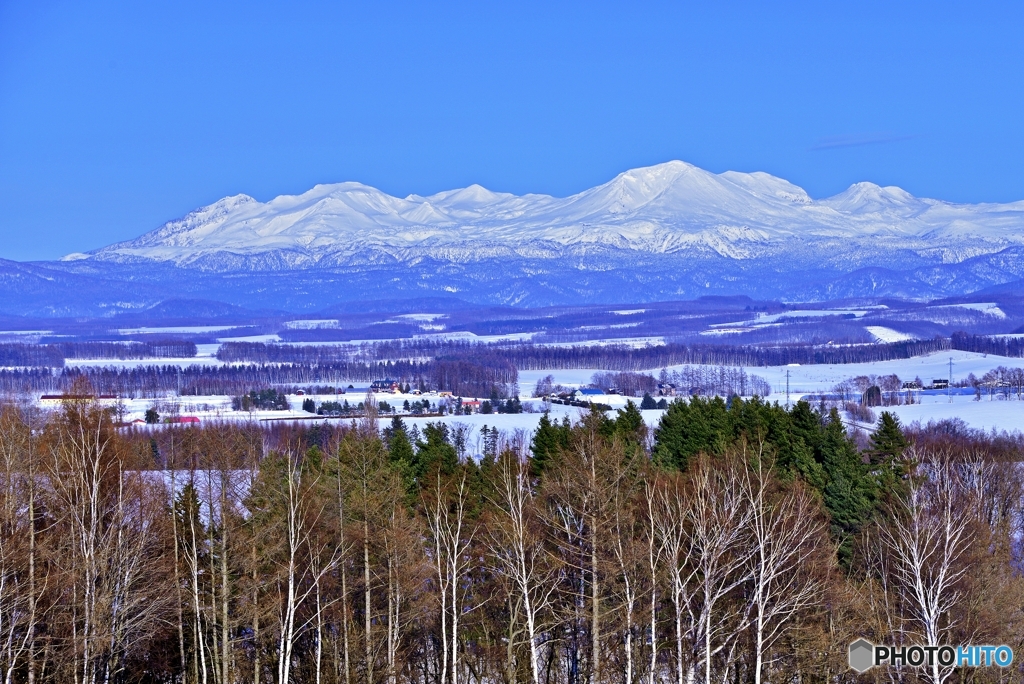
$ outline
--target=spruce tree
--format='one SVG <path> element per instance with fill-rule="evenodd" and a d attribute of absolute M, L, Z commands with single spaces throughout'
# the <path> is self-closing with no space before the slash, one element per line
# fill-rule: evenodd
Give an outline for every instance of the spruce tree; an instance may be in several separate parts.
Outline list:
<path fill-rule="evenodd" d="M 880 416 L 877 429 L 871 436 L 871 447 L 867 452 L 883 499 L 888 500 L 892 497 L 903 498 L 908 492 L 908 466 L 903 457 L 909 443 L 902 431 L 898 418 L 886 410 Z"/>
<path fill-rule="evenodd" d="M 422 482 L 424 476 L 431 472 L 437 466 L 444 474 L 450 474 L 454 472 L 458 464 L 458 458 L 455 448 L 449 443 L 449 432 L 445 423 L 427 423 L 422 432 L 424 441 L 418 441 L 412 470 L 417 481 Z"/>
<path fill-rule="evenodd" d="M 851 439 L 847 435 L 837 410 L 833 409 L 825 426 L 819 449 L 827 480 L 823 494 L 823 502 L 830 515 L 832 535 L 839 544 L 839 558 L 841 563 L 848 565 L 852 552 L 852 539 L 869 520 L 874 509 L 877 493 L 875 483 Z"/>
<path fill-rule="evenodd" d="M 628 401 L 626 407 L 617 411 L 617 416 L 614 420 L 614 434 L 622 438 L 628 447 L 642 447 L 646 436 L 646 425 L 639 410 L 633 401 Z"/>
<path fill-rule="evenodd" d="M 541 417 L 531 444 L 531 454 L 530 467 L 532 476 L 539 478 L 557 455 L 559 450 L 568 447 L 571 430 L 567 418 L 561 425 L 550 420 L 549 415 L 546 411 Z"/>
<path fill-rule="evenodd" d="M 401 476 L 407 491 L 411 491 L 415 484 L 414 480 L 413 465 L 415 453 L 403 420 L 398 416 L 394 416 L 391 422 L 391 426 L 385 430 L 389 453 L 389 461 Z"/>
<path fill-rule="evenodd" d="M 656 430 L 653 457 L 655 462 L 665 468 L 685 471 L 691 458 L 699 453 L 720 454 L 733 441 L 725 402 L 719 397 L 708 399 L 694 397 L 688 401 L 677 400 L 669 404 L 668 410 L 662 417 Z"/>

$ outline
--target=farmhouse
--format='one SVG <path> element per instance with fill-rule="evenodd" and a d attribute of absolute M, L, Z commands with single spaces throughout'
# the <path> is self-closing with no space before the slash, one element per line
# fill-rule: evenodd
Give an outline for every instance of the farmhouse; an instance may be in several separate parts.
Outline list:
<path fill-rule="evenodd" d="M 377 380 L 372 382 L 370 386 L 370 391 L 377 393 L 383 392 L 396 393 L 401 392 L 400 384 L 396 381 L 389 379 L 382 380 Z"/>
<path fill-rule="evenodd" d="M 580 401 L 587 401 L 591 400 L 595 397 L 601 396 L 605 393 L 602 390 L 594 388 L 581 388 L 573 392 L 572 396 L 573 400 Z"/>

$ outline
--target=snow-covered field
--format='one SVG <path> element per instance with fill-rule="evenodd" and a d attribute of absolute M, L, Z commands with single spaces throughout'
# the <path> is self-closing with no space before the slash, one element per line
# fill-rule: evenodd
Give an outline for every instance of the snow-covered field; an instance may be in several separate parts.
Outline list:
<path fill-rule="evenodd" d="M 828 392 L 838 383 L 859 375 L 897 375 L 903 380 L 922 379 L 926 385 L 937 379 L 948 379 L 950 359 L 954 381 L 972 373 L 979 377 L 997 366 L 1024 367 L 1024 359 L 953 351 L 906 359 L 871 363 L 799 366 L 745 367 L 748 373 L 762 377 L 770 383 L 773 392 L 766 398 L 783 403 L 794 402 L 805 395 Z M 973 395 L 954 396 L 952 403 L 943 395 L 922 397 L 923 403 L 889 408 L 905 423 L 960 418 L 970 426 L 987 430 L 1024 430 L 1024 400 L 974 400 Z M 317 418 L 298 410 L 306 396 L 288 396 L 293 411 L 268 411 L 240 412 L 231 410 L 229 396 L 162 398 L 132 399 L 123 402 L 127 420 L 141 419 L 147 409 L 156 405 L 163 416 L 174 414 L 198 416 L 202 421 L 229 420 L 277 420 L 290 418 L 310 423 L 319 420 L 338 421 L 344 418 Z M 449 424 L 459 422 L 479 430 L 484 424 L 508 432 L 518 429 L 533 431 L 540 417 L 544 404 L 531 398 L 537 382 L 549 374 L 555 382 L 571 388 L 587 386 L 598 369 L 523 370 L 519 374 L 520 396 L 536 413 L 496 414 L 433 418 L 403 417 L 416 426 L 437 419 Z M 113 366 L 123 368 L 156 363 L 167 365 L 219 364 L 214 355 L 217 345 L 201 345 L 198 357 L 186 359 L 96 360 L 67 360 L 69 366 Z M 437 395 L 402 395 L 380 394 L 376 399 L 400 407 L 403 402 L 428 399 L 434 404 L 441 398 Z M 335 400 L 358 404 L 365 397 L 366 383 L 344 395 L 312 397 L 318 402 Z M 603 395 L 594 399 L 616 409 L 625 406 L 627 398 L 616 395 Z M 579 416 L 581 409 L 556 404 L 550 407 L 553 416 L 560 419 L 564 415 Z M 645 420 L 652 425 L 656 425 L 662 411 L 644 411 Z M 683 366 L 672 366 L 667 371 L 679 370 Z M 789 395 L 785 392 L 789 373 Z M 659 370 L 648 371 L 657 377 Z"/>
<path fill-rule="evenodd" d="M 745 367 L 748 373 L 759 376 L 771 383 L 772 393 L 767 399 L 786 403 L 786 376 L 789 372 L 789 401 L 794 402 L 804 395 L 827 392 L 842 381 L 860 375 L 897 375 L 904 380 L 912 380 L 919 376 L 927 385 L 934 379 L 944 379 L 949 377 L 949 361 L 953 361 L 952 371 L 955 382 L 973 372 L 977 377 L 998 366 L 1017 367 L 1024 366 L 1024 359 L 1010 358 L 966 352 L 952 351 L 906 359 L 871 363 L 799 366 Z M 973 396 L 954 396 L 952 405 L 945 396 L 924 396 L 922 404 L 890 408 L 904 422 L 938 420 L 959 417 L 972 427 L 990 430 L 1024 431 L 1024 403 L 1015 399 L 1008 401 L 974 401 Z M 521 371 L 519 375 L 521 393 L 532 394 L 537 381 L 552 374 L 555 383 L 576 387 L 588 384 L 597 369 Z M 679 370 L 680 365 L 666 370 Z"/>
<path fill-rule="evenodd" d="M 865 330 L 873 336 L 878 341 L 884 343 L 889 343 L 905 341 L 915 339 L 914 336 L 894 330 L 890 328 L 882 326 L 865 326 Z"/>
<path fill-rule="evenodd" d="M 1024 402 L 1013 399 L 1008 401 L 990 400 L 986 397 L 979 401 L 975 401 L 973 396 L 954 396 L 951 403 L 946 396 L 924 396 L 921 404 L 890 407 L 884 409 L 897 415 L 903 424 L 918 422 L 925 424 L 931 421 L 959 418 L 971 427 L 985 430 L 1008 431 L 1024 431 Z"/>

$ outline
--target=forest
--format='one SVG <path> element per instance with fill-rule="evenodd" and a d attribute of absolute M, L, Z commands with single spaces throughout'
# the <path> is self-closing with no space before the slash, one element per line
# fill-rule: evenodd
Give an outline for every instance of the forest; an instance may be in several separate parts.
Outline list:
<path fill-rule="evenodd" d="M 656 430 L 648 430 L 633 404 L 613 415 L 583 413 L 576 422 L 542 419 L 536 433 L 481 431 L 484 439 L 471 444 L 465 426 L 431 423 L 421 430 L 369 414 L 342 426 L 175 425 L 156 430 L 116 429 L 110 412 L 80 399 L 49 415 L 8 402 L 0 411 L 0 667 L 5 682 L 360 683 L 571 683 L 851 682 L 860 680 L 846 667 L 846 645 L 860 637 L 886 644 L 1022 644 L 1024 593 L 1019 554 L 1024 496 L 1020 437 L 972 432 L 956 421 L 909 430 L 885 412 L 872 435 L 851 435 L 834 411 L 824 415 L 803 402 L 789 409 L 755 399 L 674 400 Z M 981 682 L 1019 680 L 1021 671 L 953 671 L 893 669 L 886 681 Z"/>

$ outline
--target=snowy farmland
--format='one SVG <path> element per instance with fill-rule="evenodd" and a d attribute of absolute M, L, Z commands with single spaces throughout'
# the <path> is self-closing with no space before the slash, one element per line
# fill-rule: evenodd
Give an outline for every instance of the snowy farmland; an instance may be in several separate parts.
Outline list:
<path fill-rule="evenodd" d="M 920 376 L 926 383 L 948 376 L 950 358 L 953 362 L 954 381 L 973 373 L 979 376 L 1000 365 L 1011 366 L 1020 365 L 1020 360 L 965 352 L 950 352 L 902 360 L 863 364 L 768 367 L 746 367 L 746 372 L 766 378 L 771 384 L 772 392 L 767 399 L 786 404 L 786 373 L 790 374 L 788 401 L 795 402 L 805 396 L 829 391 L 838 383 L 858 375 L 896 375 L 908 381 Z M 141 419 L 148 408 L 157 407 L 161 414 L 193 415 L 204 421 L 269 421 L 292 420 L 311 425 L 317 422 L 346 422 L 352 419 L 317 416 L 298 410 L 304 400 L 311 398 L 318 403 L 346 399 L 353 405 L 363 400 L 367 385 L 363 382 L 342 395 L 289 395 L 290 411 L 232 411 L 230 397 L 168 397 L 164 399 L 134 399 L 123 402 L 127 420 Z M 552 369 L 524 371 L 519 374 L 520 395 L 526 412 L 518 414 L 482 414 L 435 417 L 404 415 L 402 420 L 420 427 L 429 422 L 440 421 L 450 425 L 460 424 L 470 428 L 470 441 L 479 437 L 481 427 L 496 428 L 510 434 L 518 430 L 532 433 L 546 408 L 554 419 L 577 418 L 583 409 L 556 404 L 546 404 L 532 397 L 537 381 L 551 374 L 556 382 L 568 387 L 586 387 L 598 369 Z M 927 395 L 920 398 L 922 403 L 887 408 L 908 424 L 959 418 L 971 427 L 987 430 L 1024 431 L 1024 401 L 985 396 L 978 402 L 973 395 Z M 397 407 L 408 401 L 427 399 L 435 403 L 441 398 L 435 394 L 385 394 L 376 395 L 376 399 Z M 607 395 L 600 398 L 614 410 L 626 406 L 627 397 Z M 659 410 L 647 410 L 642 412 L 648 425 L 656 426 L 663 412 Z M 382 425 L 390 417 L 382 415 Z M 666 370 L 680 370 L 681 365 Z"/>

